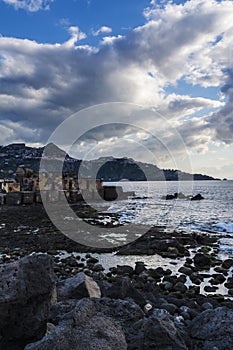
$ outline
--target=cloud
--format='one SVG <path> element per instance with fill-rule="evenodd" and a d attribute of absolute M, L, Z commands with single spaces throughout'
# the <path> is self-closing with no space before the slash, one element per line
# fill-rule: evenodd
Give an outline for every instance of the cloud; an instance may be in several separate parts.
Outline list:
<path fill-rule="evenodd" d="M 70 26 L 68 29 L 68 31 L 71 37 L 70 38 L 64 45 L 66 45 L 68 47 L 74 47 L 77 42 L 82 40 L 86 38 L 87 37 L 86 34 L 81 31 L 80 30 L 77 26 Z"/>
<path fill-rule="evenodd" d="M 108 34 L 112 32 L 112 29 L 110 27 L 106 26 L 101 26 L 98 30 L 94 31 L 92 31 L 93 36 L 97 36 L 101 34 Z"/>
<path fill-rule="evenodd" d="M 14 7 L 16 10 L 21 9 L 28 10 L 26 11 L 32 12 L 36 12 L 40 10 L 49 10 L 50 6 L 50 2 L 51 3 L 55 0 L 1 0 L 5 3 Z"/>
<path fill-rule="evenodd" d="M 105 36 L 99 47 L 81 45 L 79 41 L 87 37 L 76 25 L 69 27 L 70 39 L 64 43 L 50 44 L 42 44 L 32 40 L 0 37 L 0 113 L 3 126 L 9 130 L 7 140 L 14 141 L 16 130 L 15 126 L 20 125 L 17 138 L 18 140 L 23 127 L 28 131 L 28 135 L 35 134 L 35 142 L 45 142 L 56 126 L 67 117 L 78 110 L 91 105 L 115 101 L 130 102 L 153 108 L 161 113 L 176 126 L 185 143 L 190 149 L 195 147 L 201 152 L 206 150 L 210 141 L 221 140 L 232 140 L 233 101 L 232 56 L 231 50 L 233 35 L 232 25 L 233 5 L 232 1 L 190 0 L 181 5 L 169 3 L 161 8 L 157 6 L 147 9 L 145 24 L 128 32 L 126 36 Z M 193 96 L 187 93 L 183 95 L 175 93 L 178 80 L 183 80 L 190 85 L 190 92 L 193 85 L 205 87 L 221 87 L 226 100 L 218 100 Z M 106 129 L 102 134 L 106 147 L 108 140 L 121 146 L 116 136 L 132 135 L 132 130 L 120 128 L 114 136 L 112 130 Z M 155 117 L 141 114 L 141 126 L 154 133 L 164 126 L 158 123 Z M 166 142 L 179 152 L 175 136 L 166 129 L 165 135 L 171 139 Z M 166 90 L 167 85 L 174 87 L 174 92 L 167 95 Z M 100 142 L 97 136 L 93 134 L 93 143 Z M 135 140 L 141 141 L 140 136 L 135 132 Z M 150 138 L 143 141 L 149 148 Z M 4 143 L 7 139 L 1 139 L 0 143 Z M 111 112 L 108 119 L 111 123 Z M 122 145 L 122 153 L 126 149 Z M 13 124 L 3 124 L 7 121 Z"/>
<path fill-rule="evenodd" d="M 225 83 L 222 87 L 221 92 L 227 97 L 227 101 L 223 108 L 209 116 L 208 119 L 209 126 L 215 130 L 215 139 L 220 140 L 227 144 L 233 143 L 233 68 L 231 68 L 226 71 L 227 78 Z"/>

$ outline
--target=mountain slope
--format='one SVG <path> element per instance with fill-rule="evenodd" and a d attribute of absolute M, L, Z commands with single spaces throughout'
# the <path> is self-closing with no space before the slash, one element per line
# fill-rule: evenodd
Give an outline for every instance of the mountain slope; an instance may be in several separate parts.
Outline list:
<path fill-rule="evenodd" d="M 19 143 L 6 146 L 0 146 L 0 178 L 14 176 L 16 170 L 19 166 L 33 169 L 34 171 L 38 171 L 40 166 L 40 162 L 43 152 L 45 156 L 46 160 L 43 164 L 47 171 L 56 171 L 60 166 L 62 161 L 64 160 L 63 171 L 75 173 L 79 171 L 82 177 L 93 177 L 102 178 L 106 181 L 118 181 L 124 179 L 131 181 L 161 181 L 165 180 L 169 181 L 186 180 L 215 180 L 214 178 L 206 175 L 198 174 L 193 175 L 179 170 L 167 169 L 164 170 L 159 168 L 155 165 L 141 162 L 137 162 L 130 158 L 120 158 L 106 157 L 88 161 L 82 161 L 71 157 L 62 150 L 52 143 L 44 147 L 35 148 L 29 147 L 22 143 Z"/>

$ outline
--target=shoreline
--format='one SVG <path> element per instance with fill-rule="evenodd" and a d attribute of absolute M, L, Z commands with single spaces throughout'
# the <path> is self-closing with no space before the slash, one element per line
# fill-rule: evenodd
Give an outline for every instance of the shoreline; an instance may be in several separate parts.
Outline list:
<path fill-rule="evenodd" d="M 59 278 L 66 278 L 84 270 L 81 262 L 75 262 L 75 256 L 83 257 L 85 253 L 97 254 L 99 260 L 101 255 L 104 262 L 105 253 L 109 256 L 107 264 L 109 266 L 123 262 L 127 260 L 132 267 L 136 260 L 141 261 L 151 259 L 151 267 L 155 268 L 156 261 L 155 256 L 159 258 L 161 266 L 173 266 L 172 272 L 177 271 L 176 266 L 183 264 L 194 268 L 194 273 L 199 272 L 193 264 L 193 260 L 196 254 L 204 254 L 208 259 L 207 268 L 204 270 L 206 275 L 199 284 L 203 287 L 203 282 L 213 289 L 214 285 L 209 285 L 210 275 L 215 274 L 214 268 L 218 268 L 222 263 L 219 257 L 219 240 L 223 236 L 216 234 L 210 234 L 191 232 L 166 230 L 166 228 L 156 227 L 150 228 L 146 234 L 134 241 L 120 247 L 102 248 L 96 248 L 85 246 L 73 241 L 58 231 L 50 221 L 42 205 L 17 207 L 13 206 L 7 207 L 0 207 L 1 216 L 0 239 L 0 263 L 11 262 L 17 260 L 33 253 L 48 253 L 55 261 L 55 269 L 56 273 Z M 77 206 L 76 209 L 83 217 L 98 219 L 94 211 L 87 207 Z M 67 256 L 59 257 L 62 251 L 66 252 Z M 223 289 L 225 280 L 220 285 Z M 112 265 L 111 263 L 111 256 L 114 257 Z M 233 286 L 229 289 L 231 294 Z M 194 284 L 189 281 L 190 286 Z M 113 214 L 113 219 L 117 218 Z"/>
<path fill-rule="evenodd" d="M 124 246 L 101 249 L 85 247 L 73 241 L 58 231 L 50 221 L 42 205 L 33 206 L 0 207 L 1 218 L 0 231 L 0 268 L 3 273 L 0 278 L 0 284 L 4 286 L 0 305 L 3 318 L 0 330 L 0 346 L 7 350 L 38 350 L 43 349 L 54 350 L 58 341 L 64 350 L 78 349 L 77 344 L 85 339 L 95 345 L 104 338 L 110 345 L 105 349 L 110 349 L 114 341 L 113 334 L 118 333 L 119 349 L 141 350 L 151 348 L 164 350 L 172 348 L 180 350 L 212 349 L 216 347 L 221 350 L 230 349 L 233 339 L 232 318 L 233 320 L 233 258 L 219 259 L 219 240 L 223 235 L 169 230 L 163 227 L 153 227 L 144 235 Z M 98 216 L 91 208 L 78 206 L 75 210 L 85 219 L 90 218 L 94 223 L 98 224 Z M 35 311 L 37 309 L 42 320 L 38 321 Z M 97 317 L 98 321 L 89 327 L 93 318 Z M 205 329 L 205 337 L 200 333 L 200 329 Z M 73 339 L 72 345 L 67 339 Z M 211 337 L 212 332 L 217 339 Z M 116 214 L 111 219 L 116 220 Z"/>

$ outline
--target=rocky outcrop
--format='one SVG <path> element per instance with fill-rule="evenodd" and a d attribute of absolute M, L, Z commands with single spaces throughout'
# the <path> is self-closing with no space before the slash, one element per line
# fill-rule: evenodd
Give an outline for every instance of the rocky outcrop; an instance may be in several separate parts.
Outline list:
<path fill-rule="evenodd" d="M 30 341 L 34 341 L 41 338 L 45 334 L 47 319 L 49 313 L 51 302 L 54 297 L 55 285 L 55 276 L 53 271 L 52 262 L 48 255 L 44 254 L 34 254 L 13 263 L 4 264 L 0 266 L 0 288 L 1 292 L 0 297 L 0 348 L 17 350 Z"/>
<path fill-rule="evenodd" d="M 192 339 L 193 345 L 193 349 L 206 350 L 211 350 L 215 349 L 222 350 L 231 350 L 233 342 L 233 310 L 226 307 L 220 307 L 213 310 L 207 310 L 202 313 L 193 320 L 190 327 L 190 335 Z"/>
<path fill-rule="evenodd" d="M 100 289 L 97 283 L 90 277 L 86 275 L 82 272 L 80 272 L 74 276 L 66 279 L 57 283 L 57 298 L 60 302 L 60 300 L 75 299 L 81 299 L 87 297 L 94 297 L 98 298 L 102 296 L 101 295 Z"/>
<path fill-rule="evenodd" d="M 203 248 L 192 258 L 187 258 L 185 264 L 179 270 L 180 275 L 174 275 L 171 270 L 160 267 L 147 269 L 145 264 L 141 261 L 137 262 L 135 268 L 125 265 L 110 268 L 108 272 L 104 272 L 100 269 L 92 269 L 98 263 L 98 259 L 86 254 L 86 261 L 82 258 L 83 265 L 79 265 L 80 272 L 69 278 L 61 277 L 57 284 L 58 303 L 54 297 L 54 291 L 55 281 L 51 259 L 45 254 L 35 254 L 14 262 L 1 265 L 1 282 L 0 287 L 3 291 L 0 297 L 0 349 L 11 350 L 106 350 L 115 349 L 142 350 L 146 349 L 167 350 L 208 350 L 212 349 L 227 350 L 232 348 L 233 338 L 233 302 L 229 299 L 219 295 L 211 295 L 207 296 L 200 294 L 200 285 L 204 279 L 212 277 L 209 281 L 210 285 L 205 286 L 212 294 L 220 283 L 227 281 L 224 285 L 231 289 L 233 281 L 231 274 L 232 260 L 215 261 L 216 266 L 212 274 L 200 272 L 202 266 L 214 266 L 213 256 L 200 252 L 208 250 Z M 187 284 L 188 277 L 193 285 Z M 55 302 L 51 304 L 52 297 Z M 230 271 L 223 268 L 228 267 Z"/>
<path fill-rule="evenodd" d="M 194 201 L 198 200 L 202 200 L 205 198 L 200 194 L 198 194 L 194 196 L 189 200 Z"/>
<path fill-rule="evenodd" d="M 182 338 L 181 332 L 170 318 L 170 315 L 164 310 L 154 309 L 148 318 L 134 302 L 119 300 L 113 300 L 106 298 L 101 299 L 83 299 L 79 301 L 73 311 L 66 314 L 60 321 L 57 327 L 53 328 L 51 333 L 40 341 L 34 344 L 28 345 L 24 350 L 56 350 L 60 349 L 65 350 L 99 349 L 103 350 L 108 349 L 117 349 L 121 350 L 128 349 L 137 350 L 148 349 L 165 350 L 163 349 L 186 350 L 187 348 Z"/>
<path fill-rule="evenodd" d="M 109 310 L 108 315 L 105 315 L 106 311 L 106 304 L 104 310 L 100 307 L 96 307 L 96 302 L 98 305 L 98 301 L 90 299 L 82 299 L 77 304 L 75 308 L 71 312 L 64 315 L 63 319 L 59 322 L 58 326 L 52 329 L 51 333 L 38 342 L 27 346 L 24 350 L 40 350 L 44 349 L 49 350 L 84 350 L 82 349 L 91 350 L 109 350 L 113 349 L 120 350 L 127 350 L 127 345 L 125 336 L 120 323 L 115 321 L 111 316 L 110 307 Z"/>

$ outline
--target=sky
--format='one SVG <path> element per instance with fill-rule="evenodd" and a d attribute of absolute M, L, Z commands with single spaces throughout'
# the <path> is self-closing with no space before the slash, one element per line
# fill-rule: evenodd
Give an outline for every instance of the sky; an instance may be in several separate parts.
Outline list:
<path fill-rule="evenodd" d="M 84 130 L 78 141 L 72 138 L 71 155 L 87 159 L 113 155 L 130 157 L 142 161 L 155 163 L 163 168 L 178 167 L 182 170 L 206 174 L 222 178 L 233 178 L 233 21 L 233 0 L 192 0 L 186 1 L 126 0 L 0 0 L 0 144 L 4 145 L 21 141 L 32 146 L 45 145 L 62 122 L 64 134 L 61 144 L 70 142 L 65 122 L 76 113 L 76 134 Z M 82 111 L 88 107 L 88 112 Z"/>

